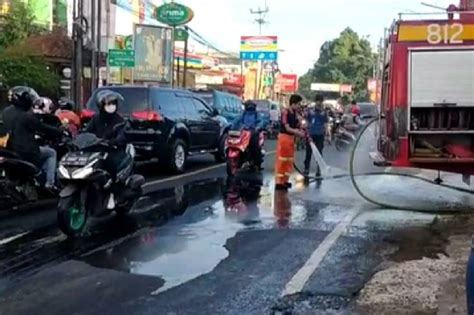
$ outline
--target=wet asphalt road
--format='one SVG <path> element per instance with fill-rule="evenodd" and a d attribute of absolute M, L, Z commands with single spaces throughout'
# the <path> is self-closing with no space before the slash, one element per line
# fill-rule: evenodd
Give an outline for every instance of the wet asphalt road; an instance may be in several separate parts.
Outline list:
<path fill-rule="evenodd" d="M 432 228 L 435 215 L 378 209 L 359 198 L 346 177 L 306 185 L 300 181 L 294 182 L 294 188 L 288 193 L 275 193 L 273 189 L 273 155 L 268 155 L 262 175 L 244 173 L 231 181 L 226 179 L 224 167 L 215 167 L 211 159 L 202 158 L 193 166 L 204 171 L 193 171 L 187 176 L 170 179 L 147 186 L 147 194 L 136 206 L 133 215 L 126 220 L 110 217 L 97 220 L 84 238 L 76 241 L 67 240 L 55 227 L 54 211 L 50 207 L 1 219 L 0 228 L 4 236 L 0 242 L 0 314 L 8 314 L 313 314 L 354 314 L 353 302 L 358 292 L 383 263 L 436 256 L 444 250 L 447 239 Z M 472 196 L 456 195 L 441 188 L 411 180 L 380 176 L 360 178 L 372 194 L 385 196 L 388 201 L 412 200 L 436 208 L 432 196 L 443 199 L 443 204 L 468 204 L 474 205 Z M 346 174 L 348 156 L 328 148 L 325 155 L 335 174 Z M 373 170 L 369 162 L 363 159 L 356 163 L 361 174 Z M 299 153 L 297 162 L 300 166 L 303 154 Z M 386 195 L 396 187 L 396 195 Z"/>

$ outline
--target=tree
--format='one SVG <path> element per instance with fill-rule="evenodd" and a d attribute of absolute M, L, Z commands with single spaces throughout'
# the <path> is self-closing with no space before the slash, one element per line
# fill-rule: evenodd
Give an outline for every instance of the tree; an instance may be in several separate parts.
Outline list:
<path fill-rule="evenodd" d="M 59 77 L 50 71 L 48 64 L 38 57 L 19 54 L 4 53 L 0 53 L 0 80 L 5 87 L 10 88 L 19 85 L 26 85 L 35 89 L 40 95 L 57 96 L 59 91 Z"/>
<path fill-rule="evenodd" d="M 11 2 L 10 11 L 3 17 L 0 34 L 0 49 L 3 49 L 20 42 L 31 36 L 37 35 L 46 30 L 35 22 L 35 16 L 29 1 L 17 0 L 12 0 Z"/>
<path fill-rule="evenodd" d="M 376 56 L 372 51 L 369 41 L 364 38 L 360 38 L 358 34 L 349 28 L 346 28 L 338 38 L 324 43 L 321 48 L 319 58 L 314 67 L 301 77 L 299 82 L 300 88 L 300 92 L 307 97 L 312 94 L 310 90 L 310 84 L 314 82 L 328 83 L 351 84 L 354 89 L 354 94 L 357 99 L 361 100 L 367 98 L 367 79 L 371 78 L 376 61 Z"/>

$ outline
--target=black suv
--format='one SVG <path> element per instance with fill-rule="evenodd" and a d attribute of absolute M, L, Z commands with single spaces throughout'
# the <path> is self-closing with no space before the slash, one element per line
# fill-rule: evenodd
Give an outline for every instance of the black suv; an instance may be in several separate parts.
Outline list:
<path fill-rule="evenodd" d="M 127 133 L 127 138 L 135 147 L 139 155 L 146 158 L 156 158 L 165 162 L 174 173 L 182 173 L 185 169 L 188 156 L 207 153 L 212 153 L 215 157 L 216 161 L 221 162 L 225 161 L 225 141 L 230 125 L 225 118 L 220 116 L 201 99 L 191 92 L 186 90 L 155 87 L 127 86 L 115 86 L 111 87 L 103 87 L 96 90 L 88 102 L 81 116 L 86 121 L 97 112 L 96 96 L 100 91 L 109 90 L 117 92 L 125 98 L 123 104 L 119 104 L 119 113 L 130 120 L 130 129 Z"/>

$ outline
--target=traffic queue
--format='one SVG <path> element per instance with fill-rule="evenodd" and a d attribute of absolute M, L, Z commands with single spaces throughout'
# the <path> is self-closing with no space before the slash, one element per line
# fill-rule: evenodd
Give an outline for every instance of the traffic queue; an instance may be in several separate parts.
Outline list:
<path fill-rule="evenodd" d="M 83 233 L 89 217 L 97 217 L 112 212 L 125 216 L 142 193 L 141 187 L 145 182 L 144 177 L 133 172 L 137 157 L 148 159 L 154 157 L 168 164 L 170 170 L 176 173 L 184 172 L 188 157 L 197 154 L 213 154 L 217 162 L 227 161 L 227 175 L 233 178 L 243 167 L 261 172 L 265 153 L 264 148 L 266 134 L 278 124 L 279 130 L 275 170 L 277 190 L 290 188 L 289 177 L 293 167 L 295 148 L 295 136 L 315 143 L 321 153 L 327 134 L 332 133 L 327 139 L 334 139 L 337 148 L 342 146 L 337 143 L 349 143 L 342 135 L 349 133 L 344 127 L 340 116 L 324 110 L 322 97 L 317 96 L 314 108 L 302 107 L 303 99 L 300 95 L 291 95 L 289 107 L 282 110 L 281 121 L 266 119 L 258 109 L 258 101 L 248 101 L 243 104 L 243 110 L 230 122 L 201 98 L 190 91 L 148 87 L 106 87 L 96 90 L 80 115 L 74 113 L 75 105 L 67 99 L 61 99 L 56 106 L 49 98 L 40 97 L 31 87 L 19 86 L 9 90 L 9 106 L 3 110 L 0 137 L 0 209 L 10 209 L 42 199 L 58 198 L 57 215 L 59 228 L 68 236 L 75 237 Z M 308 175 L 311 156 L 311 151 L 307 149 L 304 174 Z M 140 95 L 145 100 L 151 100 L 149 104 L 140 101 Z"/>

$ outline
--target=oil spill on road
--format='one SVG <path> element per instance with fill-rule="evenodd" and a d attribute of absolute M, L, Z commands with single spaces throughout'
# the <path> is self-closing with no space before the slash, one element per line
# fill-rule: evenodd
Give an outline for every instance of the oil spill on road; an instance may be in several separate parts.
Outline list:
<path fill-rule="evenodd" d="M 179 214 L 163 226 L 159 226 L 146 230 L 131 238 L 103 248 L 83 257 L 84 261 L 96 267 L 114 269 L 136 274 L 158 276 L 165 280 L 165 284 L 154 293 L 159 293 L 212 271 L 218 263 L 230 255 L 225 244 L 240 232 L 259 229 L 287 229 L 297 226 L 306 220 L 306 209 L 302 203 L 291 204 L 287 193 L 273 195 L 273 180 L 268 176 L 244 174 L 224 182 L 218 180 L 214 182 L 205 181 L 190 184 L 173 192 L 175 205 L 170 198 L 170 204 L 165 206 L 169 209 L 178 209 Z M 158 205 L 164 207 L 162 196 L 154 201 L 153 195 L 139 205 L 141 209 Z"/>
<path fill-rule="evenodd" d="M 35 230 L 24 236 L 0 247 L 0 291 L 13 284 L 28 278 L 42 269 L 70 259 L 77 259 L 86 254 L 115 243 L 120 243 L 153 227 L 161 226 L 177 215 L 181 215 L 187 207 L 187 202 L 199 202 L 213 197 L 220 198 L 220 189 L 222 181 L 216 180 L 195 184 L 195 186 L 201 187 L 200 192 L 189 198 L 179 198 L 180 187 L 155 192 L 146 196 L 140 202 L 148 211 L 137 211 L 129 217 L 123 219 L 116 217 L 110 216 L 95 220 L 91 224 L 87 234 L 82 238 L 74 240 L 68 239 L 53 225 Z"/>

